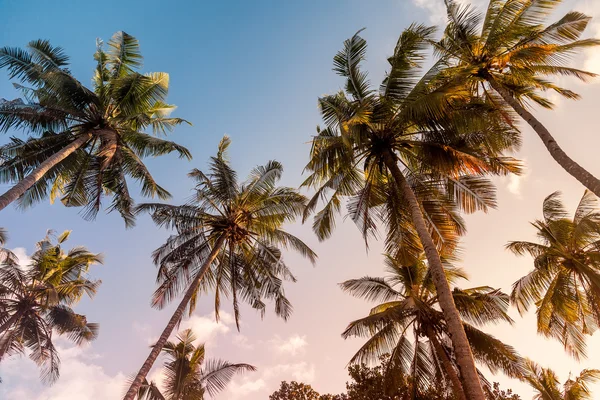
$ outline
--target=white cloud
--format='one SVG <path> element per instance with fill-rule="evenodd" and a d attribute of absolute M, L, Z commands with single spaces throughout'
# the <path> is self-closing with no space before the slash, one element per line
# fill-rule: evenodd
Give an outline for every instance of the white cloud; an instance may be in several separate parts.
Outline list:
<path fill-rule="evenodd" d="M 267 378 L 277 377 L 277 381 L 294 379 L 293 380 L 306 382 L 310 382 L 314 380 L 316 374 L 315 365 L 307 362 L 298 362 L 300 363 L 284 364 L 278 364 L 271 367 L 263 375 Z"/>
<path fill-rule="evenodd" d="M 232 339 L 232 343 L 236 346 L 242 349 L 250 350 L 254 348 L 254 346 L 247 337 L 241 334 L 236 334 Z"/>
<path fill-rule="evenodd" d="M 228 326 L 235 322 L 233 318 L 230 314 L 221 311 L 220 316 L 220 321 L 217 323 L 214 317 L 214 313 L 206 316 L 193 316 L 187 319 L 182 322 L 179 331 L 186 329 L 192 329 L 195 335 L 198 339 L 197 343 L 203 343 L 209 347 L 214 344 L 214 340 L 220 335 L 226 334 L 232 329 Z M 174 337 L 175 333 L 171 336 Z"/>
<path fill-rule="evenodd" d="M 413 3 L 418 7 L 428 12 L 429 16 L 429 22 L 435 24 L 440 24 L 444 23 L 446 19 L 446 15 L 444 3 L 442 0 L 412 0 Z"/>
<path fill-rule="evenodd" d="M 0 398 L 15 400 L 79 400 L 116 399 L 123 395 L 126 376 L 121 373 L 112 376 L 106 373 L 102 367 L 94 364 L 93 361 L 101 356 L 91 351 L 91 347 L 60 347 L 59 352 L 61 359 L 61 377 L 58 382 L 51 386 L 40 384 L 37 367 L 31 360 L 25 357 L 13 357 L 4 361 L 0 371 L 3 381 L 0 387 Z"/>
<path fill-rule="evenodd" d="M 274 347 L 277 352 L 282 353 L 288 354 L 294 356 L 300 354 L 304 352 L 308 343 L 305 336 L 301 336 L 296 334 L 284 340 L 277 335 L 270 342 Z"/>
<path fill-rule="evenodd" d="M 22 247 L 18 247 L 11 250 L 17 257 L 19 261 L 19 266 L 24 267 L 29 266 L 31 263 L 31 259 L 27 253 L 26 249 Z"/>
<path fill-rule="evenodd" d="M 265 380 L 261 378 L 254 380 L 250 379 L 247 377 L 242 377 L 240 384 L 235 380 L 231 382 L 227 390 L 228 394 L 227 398 L 232 399 L 242 399 L 251 393 L 259 391 L 263 389 L 267 386 Z"/>

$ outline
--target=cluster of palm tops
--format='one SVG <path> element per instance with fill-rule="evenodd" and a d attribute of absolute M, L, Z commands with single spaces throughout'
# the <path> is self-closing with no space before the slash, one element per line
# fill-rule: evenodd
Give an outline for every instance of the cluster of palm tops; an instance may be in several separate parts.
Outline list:
<path fill-rule="evenodd" d="M 511 347 L 479 329 L 488 323 L 513 322 L 506 312 L 511 303 L 522 313 L 535 307 L 538 333 L 560 341 L 573 358 L 586 357 L 586 339 L 600 324 L 600 213 L 596 205 L 600 181 L 575 162 L 560 147 L 547 128 L 531 114 L 529 105 L 554 106 L 543 93 L 549 91 L 576 100 L 577 94 L 550 81 L 553 76 L 568 76 L 586 80 L 595 74 L 566 66 L 568 59 L 587 47 L 600 45 L 600 39 L 579 39 L 591 18 L 579 12 L 570 12 L 552 24 L 545 22 L 559 0 L 491 0 L 486 13 L 446 0 L 448 24 L 438 38 L 435 28 L 414 23 L 401 33 L 389 62 L 389 71 L 378 89 L 371 86 L 361 66 L 368 44 L 357 32 L 334 58 L 334 71 L 345 79 L 345 90 L 318 99 L 324 123 L 313 139 L 303 187 L 315 191 L 309 199 L 295 188 L 278 186 L 283 168 L 277 160 L 254 168 L 246 180 L 239 180 L 226 155 L 230 140 L 224 137 L 206 172 L 195 169 L 188 175 L 194 182 L 193 197 L 181 206 L 159 203 L 133 204 L 127 182 L 136 180 L 143 196 L 168 200 L 170 193 L 155 182 L 142 159 L 172 153 L 191 159 L 188 149 L 160 137 L 186 121 L 169 115 L 175 107 L 166 103 L 169 78 L 166 73 L 140 73 L 142 58 L 136 38 L 118 31 L 106 45 L 98 41 L 92 89 L 87 88 L 70 73 L 65 52 L 43 40 L 31 41 L 26 49 L 0 48 L 0 62 L 24 98 L 0 101 L 0 131 L 23 130 L 27 138 L 12 137 L 0 150 L 0 182 L 15 185 L 0 197 L 0 210 L 14 202 L 22 208 L 46 199 L 59 200 L 67 207 L 83 207 L 83 217 L 94 219 L 106 198 L 130 227 L 139 213 L 149 213 L 156 224 L 175 232 L 152 256 L 158 270 L 158 285 L 151 303 L 159 309 L 178 298 L 180 302 L 123 399 L 201 399 L 222 390 L 235 373 L 255 369 L 250 365 L 204 360 L 204 348 L 190 331 L 180 332 L 175 343 L 168 341 L 186 313 L 193 313 L 199 295 L 213 293 L 217 319 L 222 295 L 231 299 L 238 330 L 240 300 L 263 313 L 270 302 L 276 314 L 287 320 L 292 307 L 285 295 L 283 282 L 296 280 L 281 254 L 290 249 L 315 262 L 317 256 L 302 240 L 283 230 L 284 224 L 313 217 L 313 230 L 322 241 L 331 235 L 337 215 L 344 212 L 356 223 L 367 243 L 383 228 L 388 276 L 355 278 L 340 285 L 351 295 L 378 303 L 367 316 L 350 323 L 342 336 L 367 338 L 350 363 L 372 362 L 389 353 L 385 376 L 409 376 L 414 399 L 434 385 L 455 399 L 484 400 L 491 394 L 489 382 L 478 369 L 478 364 L 530 383 L 539 393 L 538 399 L 591 399 L 588 383 L 600 378 L 599 370 L 586 370 L 561 387 L 555 374 L 522 357 Z M 506 247 L 518 255 L 529 254 L 534 258 L 534 269 L 514 284 L 510 295 L 490 287 L 462 289 L 451 286 L 466 275 L 456 265 L 458 241 L 466 229 L 461 215 L 495 207 L 495 189 L 490 177 L 520 173 L 523 165 L 512 156 L 522 139 L 516 123 L 526 121 L 540 137 L 553 159 L 587 188 L 572 218 L 554 192 L 543 203 L 543 219 L 533 222 L 540 242 L 511 242 Z M 21 352 L 41 366 L 42 378 L 52 383 L 59 377 L 59 358 L 52 341 L 54 332 L 79 344 L 96 338 L 98 326 L 72 309 L 84 295 L 93 296 L 101 283 L 88 278 L 89 267 L 102 259 L 84 248 L 62 249 L 69 232 L 42 240 L 28 265 L 22 265 L 11 251 L 2 249 L 0 273 L 0 361 Z M 145 379 L 161 352 L 167 353 L 165 386 L 161 388 Z M 431 49 L 435 57 L 429 70 L 421 69 Z"/>

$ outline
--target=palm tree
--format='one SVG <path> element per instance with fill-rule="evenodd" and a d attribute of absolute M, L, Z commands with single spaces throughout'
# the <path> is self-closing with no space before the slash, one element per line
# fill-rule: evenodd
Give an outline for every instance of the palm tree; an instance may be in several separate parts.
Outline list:
<path fill-rule="evenodd" d="M 414 25 L 401 34 L 390 62 L 390 70 L 383 82 L 378 93 L 370 88 L 366 72 L 359 69 L 366 52 L 366 41 L 357 34 L 345 42 L 344 49 L 334 57 L 334 70 L 346 79 L 346 91 L 320 98 L 319 103 L 327 128 L 320 130 L 313 140 L 310 160 L 306 168 L 311 173 L 303 185 L 315 188 L 316 192 L 306 209 L 305 218 L 314 211 L 320 200 L 326 201 L 323 209 L 316 213 L 313 227 L 321 241 L 330 235 L 344 198 L 350 197 L 348 211 L 366 238 L 374 234 L 379 222 L 387 228 L 386 245 L 388 252 L 395 252 L 400 243 L 402 252 L 417 254 L 424 250 L 452 341 L 454 351 L 467 394 L 471 399 L 483 400 L 484 396 L 466 335 L 449 287 L 438 251 L 440 247 L 452 248 L 465 227 L 457 212 L 483 210 L 495 205 L 494 187 L 484 175 L 519 173 L 519 162 L 500 154 L 518 147 L 520 134 L 490 105 L 472 98 L 469 92 L 438 78 L 441 64 L 436 64 L 418 80 L 427 39 L 434 29 Z"/>
<path fill-rule="evenodd" d="M 532 224 L 536 229 L 540 243 L 521 241 L 510 242 L 506 248 L 518 255 L 530 254 L 534 259 L 534 269 L 513 284 L 511 298 L 521 314 L 525 313 L 532 304 L 536 306 L 538 332 L 546 336 L 558 339 L 569 353 L 577 359 L 585 355 L 585 334 L 591 334 L 598 328 L 600 321 L 600 214 L 596 196 L 586 190 L 571 220 L 568 215 L 560 198 L 560 192 L 554 192 L 543 201 L 543 220 L 536 220 Z"/>
<path fill-rule="evenodd" d="M 162 350 L 167 356 L 167 360 L 164 364 L 164 373 L 165 377 L 164 388 L 162 392 L 155 382 L 145 382 L 139 390 L 138 400 L 203 400 L 206 392 L 212 397 L 225 388 L 235 374 L 247 371 L 257 371 L 254 366 L 247 364 L 234 364 L 220 360 L 205 360 L 205 348 L 203 344 L 196 347 L 194 343 L 197 339 L 191 330 L 187 329 L 177 335 L 178 342 L 167 342 Z"/>
<path fill-rule="evenodd" d="M 592 369 L 591 370 L 585 369 L 575 378 L 569 378 L 565 383 L 561 389 L 557 375 L 550 369 L 541 367 L 531 360 L 527 360 L 526 366 L 527 371 L 523 379 L 537 392 L 533 400 L 591 400 L 593 398 L 588 385 L 597 381 L 600 379 L 600 370 Z"/>
<path fill-rule="evenodd" d="M 8 235 L 4 228 L 0 228 L 0 265 L 6 263 L 14 263 L 14 264 L 18 263 L 18 259 L 14 253 L 8 249 L 3 246 L 7 243 Z"/>
<path fill-rule="evenodd" d="M 26 49 L 0 48 L 0 68 L 7 68 L 10 78 L 17 78 L 21 84 L 14 84 L 26 100 L 0 101 L 0 131 L 5 132 L 13 128 L 20 128 L 36 134 L 27 140 L 14 138 L 0 149 L 0 182 L 5 183 L 17 181 L 16 185 L 0 196 L 0 211 L 18 198 L 21 206 L 28 206 L 49 196 L 52 201 L 59 197 L 66 206 L 85 206 L 85 217 L 92 218 L 98 213 L 104 194 L 112 197 L 110 209 L 119 211 L 128 226 L 133 224 L 132 203 L 126 176 L 140 182 L 142 195 L 167 199 L 170 193 L 156 183 L 142 161 L 143 157 L 164 155 L 174 151 L 191 160 L 190 152 L 182 146 L 155 136 L 166 133 L 186 121 L 168 116 L 175 107 L 165 103 L 169 85 L 169 76 L 165 72 L 142 74 L 135 70 L 143 65 L 138 40 L 124 32 L 117 32 L 108 43 L 108 51 L 99 42 L 95 57 L 97 64 L 93 80 L 93 90 L 86 88 L 68 70 L 68 58 L 61 48 L 52 46 L 47 40 L 31 41 Z M 154 135 L 144 132 L 151 127 Z"/>
<path fill-rule="evenodd" d="M 196 182 L 195 194 L 187 204 L 179 206 L 152 203 L 139 205 L 138 211 L 151 211 L 154 222 L 159 226 L 176 229 L 177 235 L 172 236 L 154 254 L 154 261 L 159 267 L 158 278 L 159 286 L 153 297 L 153 306 L 162 308 L 185 289 L 185 294 L 132 384 L 124 399 L 132 400 L 166 342 L 188 307 L 190 316 L 193 312 L 199 292 L 215 290 L 215 312 L 218 320 L 221 295 L 231 295 L 236 323 L 239 330 L 239 299 L 246 301 L 264 314 L 266 305 L 263 300 L 275 300 L 275 313 L 287 320 L 291 313 L 291 305 L 285 296 L 282 280 L 296 280 L 283 260 L 281 248 L 293 249 L 314 263 L 316 259 L 315 253 L 298 238 L 283 230 L 281 225 L 295 220 L 305 209 L 307 198 L 294 189 L 276 186 L 284 170 L 278 161 L 270 161 L 265 165 L 254 168 L 245 182 L 238 183 L 237 174 L 230 166 L 226 152 L 231 140 L 227 136 L 220 141 L 217 157 L 211 157 L 210 172 L 206 174 L 196 169 L 189 174 Z"/>
<path fill-rule="evenodd" d="M 541 93 L 552 90 L 565 98 L 579 99 L 577 94 L 552 82 L 550 78 L 558 76 L 569 76 L 585 81 L 596 74 L 567 66 L 570 59 L 584 49 L 600 44 L 600 39 L 580 39 L 590 20 L 589 16 L 573 10 L 554 23 L 544 26 L 548 18 L 561 2 L 560 0 L 535 1 L 525 0 L 490 0 L 484 19 L 467 6 L 461 6 L 453 0 L 446 0 L 449 21 L 443 37 L 435 46 L 442 59 L 450 63 L 447 73 L 456 79 L 467 83 L 476 94 L 486 96 L 500 108 L 509 107 L 527 122 L 538 135 L 554 160 L 567 172 L 595 194 L 600 197 L 600 180 L 594 176 L 566 154 L 548 130 L 528 109 L 528 104 L 536 104 L 549 109 L 553 107 L 552 102 Z"/>
<path fill-rule="evenodd" d="M 0 266 L 0 361 L 14 354 L 24 354 L 27 349 L 33 361 L 42 367 L 41 374 L 43 381 L 54 382 L 59 376 L 60 359 L 53 343 L 53 331 L 66 336 L 78 345 L 96 339 L 98 324 L 89 323 L 84 315 L 76 314 L 72 308 L 85 294 L 92 298 L 101 282 L 97 280 L 90 280 L 87 275 L 90 266 L 102 262 L 101 255 L 90 253 L 85 247 L 76 247 L 66 252 L 61 248 L 70 235 L 68 230 L 57 237 L 57 242 L 53 243 L 50 236 L 37 243 L 37 251 L 33 254 L 31 264 L 27 266 L 20 266 L 15 263 L 5 263 Z"/>
<path fill-rule="evenodd" d="M 369 338 L 351 360 L 352 365 L 377 361 L 383 354 L 390 353 L 391 357 L 385 372 L 386 380 L 393 382 L 395 376 L 411 375 L 415 390 L 422 391 L 442 385 L 450 389 L 458 399 L 464 400 L 468 398 L 463 390 L 450 341 L 448 325 L 439 309 L 439 303 L 431 272 L 423 256 L 410 263 L 405 264 L 388 255 L 385 260 L 387 273 L 386 278 L 368 277 L 349 280 L 340 284 L 343 290 L 358 298 L 378 302 L 366 317 L 351 322 L 342 335 L 345 339 L 354 336 Z M 451 292 L 457 309 L 463 320 L 463 325 L 475 359 L 494 372 L 500 370 L 512 377 L 521 377 L 521 359 L 513 348 L 474 327 L 491 323 L 506 322 L 513 324 L 507 313 L 510 297 L 500 291 L 489 287 L 477 287 L 463 290 L 456 288 Z M 463 271 L 444 260 L 446 279 L 451 283 L 467 277 Z"/>

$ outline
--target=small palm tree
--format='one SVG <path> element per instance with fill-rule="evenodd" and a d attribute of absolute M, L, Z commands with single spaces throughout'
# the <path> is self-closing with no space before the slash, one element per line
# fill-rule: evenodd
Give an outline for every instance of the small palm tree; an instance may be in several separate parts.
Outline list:
<path fill-rule="evenodd" d="M 203 400 L 206 393 L 212 397 L 225 388 L 235 374 L 257 370 L 254 366 L 247 364 L 234 364 L 219 360 L 205 360 L 205 348 L 203 344 L 196 347 L 194 343 L 197 338 L 190 329 L 180 332 L 177 337 L 178 342 L 167 342 L 162 351 L 168 356 L 164 364 L 164 372 L 165 376 L 164 387 L 162 391 L 155 382 L 149 382 L 145 381 L 139 391 L 138 400 Z"/>
<path fill-rule="evenodd" d="M 126 176 L 140 182 L 142 195 L 167 199 L 170 193 L 156 183 L 142 161 L 144 157 L 162 155 L 177 151 L 180 157 L 192 158 L 189 151 L 176 143 L 159 138 L 155 134 L 163 134 L 186 121 L 168 116 L 175 107 L 165 103 L 169 85 L 169 76 L 165 73 L 142 74 L 134 70 L 143 65 L 138 40 L 124 32 L 117 32 L 108 43 L 108 51 L 104 50 L 100 41 L 95 56 L 97 64 L 93 80 L 93 90 L 86 88 L 68 70 L 68 58 L 61 48 L 52 46 L 47 40 L 31 41 L 26 49 L 0 48 L 0 68 L 7 68 L 10 76 L 19 80 L 21 84 L 15 84 L 26 100 L 0 101 L 0 131 L 5 132 L 13 128 L 20 128 L 37 135 L 26 140 L 14 138 L 0 149 L 0 183 L 18 182 L 15 186 L 0 196 L 0 211 L 18 198 L 23 207 L 48 197 L 53 200 L 59 197 L 66 206 L 85 206 L 85 216 L 93 218 L 101 206 L 102 197 L 112 195 L 111 209 L 119 211 L 128 225 L 133 224 L 132 203 Z M 150 128 L 155 135 L 144 133 Z"/>
<path fill-rule="evenodd" d="M 0 264 L 9 263 L 14 263 L 14 264 L 18 263 L 18 259 L 14 253 L 8 249 L 3 246 L 7 243 L 8 235 L 4 228 L 0 228 Z"/>
<path fill-rule="evenodd" d="M 526 372 L 523 379 L 537 392 L 534 397 L 534 400 L 592 400 L 593 398 L 588 385 L 600 380 L 600 370 L 592 369 L 591 370 L 585 369 L 576 378 L 570 378 L 566 381 L 561 389 L 557 375 L 550 369 L 541 367 L 531 360 L 527 360 L 526 367 Z"/>
<path fill-rule="evenodd" d="M 447 323 L 468 396 L 476 400 L 485 400 L 466 335 L 449 287 L 438 251 L 441 247 L 452 248 L 465 227 L 458 211 L 485 210 L 495 205 L 495 190 L 486 175 L 516 173 L 520 171 L 519 162 L 502 154 L 519 146 L 519 135 L 491 104 L 474 100 L 469 91 L 439 77 L 441 64 L 436 64 L 419 79 L 427 38 L 432 35 L 434 29 L 415 25 L 403 32 L 398 40 L 393 56 L 389 58 L 390 70 L 378 91 L 372 89 L 360 65 L 366 54 L 366 42 L 358 33 L 344 43 L 344 48 L 334 58 L 334 70 L 346 80 L 345 91 L 318 99 L 327 128 L 319 131 L 314 139 L 309 162 L 306 169 L 310 174 L 303 185 L 317 189 L 307 208 L 305 218 L 324 200 L 324 207 L 315 214 L 313 228 L 321 240 L 327 238 L 335 225 L 335 214 L 341 211 L 343 198 L 350 198 L 348 211 L 366 238 L 374 234 L 377 226 L 383 226 L 387 229 L 386 246 L 389 253 L 399 251 L 414 255 L 424 251 Z"/>
<path fill-rule="evenodd" d="M 353 357 L 350 362 L 354 364 L 377 361 L 383 354 L 390 353 L 391 357 L 385 372 L 386 379 L 393 384 L 394 377 L 409 375 L 415 384 L 413 389 L 425 392 L 429 387 L 444 385 L 459 399 L 467 399 L 460 379 L 455 356 L 451 346 L 448 327 L 443 315 L 439 308 L 438 298 L 431 274 L 423 256 L 409 264 L 404 264 L 387 255 L 386 268 L 388 274 L 385 278 L 367 277 L 347 281 L 341 284 L 342 289 L 356 297 L 378 302 L 371 310 L 368 316 L 351 322 L 343 334 L 344 339 L 352 336 L 367 337 L 367 341 Z M 480 326 L 491 323 L 514 322 L 507 314 L 509 296 L 491 287 L 477 287 L 463 290 L 456 288 L 451 292 L 457 309 L 463 320 L 463 325 L 475 359 L 495 373 L 498 369 L 512 377 L 520 377 L 522 360 L 513 348 L 476 328 L 472 324 Z M 466 278 L 464 272 L 445 261 L 445 271 L 448 282 L 453 283 L 458 279 Z"/>
<path fill-rule="evenodd" d="M 543 201 L 543 220 L 536 220 L 532 224 L 536 229 L 540 243 L 521 241 L 510 242 L 506 248 L 518 255 L 530 254 L 534 259 L 534 269 L 525 276 L 513 284 L 511 299 L 521 313 L 525 313 L 532 304 L 536 306 L 538 332 L 546 336 L 558 339 L 569 353 L 577 359 L 585 354 L 585 334 L 591 334 L 598 328 L 600 320 L 600 212 L 595 195 L 586 190 L 572 218 L 569 218 L 558 192 L 552 194 Z"/>
<path fill-rule="evenodd" d="M 161 309 L 185 289 L 185 294 L 132 384 L 125 399 L 132 400 L 166 342 L 188 307 L 191 316 L 200 292 L 215 290 L 215 312 L 218 320 L 221 295 L 231 295 L 235 319 L 239 330 L 239 299 L 246 301 L 264 314 L 266 305 L 263 300 L 274 300 L 276 314 L 287 320 L 291 313 L 291 305 L 285 296 L 282 284 L 283 280 L 296 280 L 282 258 L 282 248 L 294 249 L 314 263 L 316 254 L 298 238 L 283 230 L 283 224 L 294 221 L 305 209 L 307 198 L 294 189 L 276 186 L 282 174 L 282 165 L 275 160 L 254 168 L 246 181 L 239 184 L 236 172 L 230 167 L 226 152 L 231 140 L 225 136 L 219 145 L 217 156 L 211 158 L 210 173 L 206 174 L 199 170 L 194 170 L 189 174 L 196 182 L 195 193 L 190 202 L 181 206 L 162 204 L 141 204 L 137 210 L 151 212 L 153 219 L 158 226 L 176 229 L 177 234 L 170 237 L 164 245 L 154 252 L 154 261 L 159 267 L 158 277 L 159 287 L 154 294 L 153 305 Z"/>
<path fill-rule="evenodd" d="M 67 231 L 57 237 L 55 244 L 49 235 L 37 244 L 37 251 L 33 254 L 31 264 L 27 266 L 20 266 L 15 263 L 4 263 L 0 268 L 0 361 L 13 354 L 24 354 L 27 349 L 32 360 L 42 367 L 42 379 L 53 383 L 59 376 L 60 359 L 53 343 L 53 332 L 64 335 L 77 344 L 81 344 L 97 337 L 98 324 L 87 322 L 86 316 L 75 313 L 72 307 L 79 302 L 83 295 L 94 296 L 101 281 L 88 279 L 87 273 L 91 265 L 101 263 L 101 256 L 90 252 L 83 247 L 76 247 L 65 253 L 62 247 L 71 232 Z"/>
<path fill-rule="evenodd" d="M 462 6 L 453 0 L 446 0 L 449 21 L 442 40 L 434 45 L 437 51 L 450 65 L 446 72 L 455 79 L 468 83 L 476 94 L 486 96 L 500 108 L 509 107 L 525 120 L 538 135 L 554 160 L 565 170 L 591 191 L 600 197 L 600 181 L 565 153 L 548 130 L 527 108 L 532 103 L 551 109 L 554 104 L 541 93 L 551 90 L 566 98 L 573 99 L 580 98 L 577 94 L 554 83 L 549 79 L 558 76 L 569 76 L 585 81 L 596 74 L 567 66 L 570 59 L 585 49 L 600 44 L 600 40 L 591 38 L 580 39 L 590 20 L 589 16 L 576 11 L 569 12 L 556 22 L 546 25 L 547 19 L 561 2 L 556 0 L 542 1 L 518 0 L 490 0 L 484 19 L 467 6 Z"/>

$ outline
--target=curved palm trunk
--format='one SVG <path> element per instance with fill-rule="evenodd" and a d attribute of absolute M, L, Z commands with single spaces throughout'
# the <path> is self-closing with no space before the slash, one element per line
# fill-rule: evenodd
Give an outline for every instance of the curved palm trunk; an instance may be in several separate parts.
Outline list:
<path fill-rule="evenodd" d="M 0 211 L 7 207 L 10 204 L 21 196 L 47 173 L 52 168 L 58 164 L 82 146 L 91 138 L 91 134 L 81 136 L 59 151 L 51 156 L 43 162 L 32 172 L 6 192 L 0 196 Z"/>
<path fill-rule="evenodd" d="M 149 372 L 175 327 L 179 323 L 188 304 L 194 293 L 197 289 L 203 277 L 219 253 L 221 247 L 225 239 L 224 237 L 220 237 L 215 244 L 210 254 L 193 281 L 190 285 L 185 295 L 178 306 L 147 358 L 131 384 L 123 400 L 133 400 L 136 396 L 145 378 Z"/>
<path fill-rule="evenodd" d="M 455 354 L 458 368 L 462 378 L 464 391 L 469 400 L 486 400 L 479 378 L 469 343 L 459 314 L 455 305 L 439 254 L 427 227 L 420 205 L 412 189 L 403 175 L 397 164 L 396 156 L 392 153 L 387 153 L 384 160 L 395 181 L 408 203 L 413 223 L 421 241 L 428 263 L 432 278 L 436 288 L 439 303 L 443 313 Z"/>
<path fill-rule="evenodd" d="M 563 169 L 596 195 L 600 198 L 600 180 L 594 176 L 567 155 L 558 144 L 551 134 L 542 123 L 538 120 L 517 101 L 512 96 L 509 91 L 504 88 L 496 81 L 491 77 L 486 78 L 492 87 L 504 100 L 507 103 L 529 124 L 538 135 L 549 152 L 554 159 Z"/>
<path fill-rule="evenodd" d="M 441 360 L 443 368 L 450 380 L 453 388 L 453 393 L 457 398 L 459 400 L 467 400 L 459 377 L 454 367 L 445 350 L 439 341 L 436 335 L 432 332 L 428 332 L 428 338 L 433 345 L 435 351 L 438 356 Z"/>

